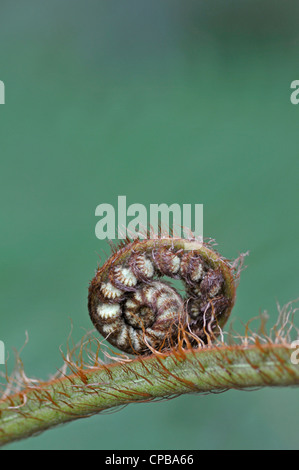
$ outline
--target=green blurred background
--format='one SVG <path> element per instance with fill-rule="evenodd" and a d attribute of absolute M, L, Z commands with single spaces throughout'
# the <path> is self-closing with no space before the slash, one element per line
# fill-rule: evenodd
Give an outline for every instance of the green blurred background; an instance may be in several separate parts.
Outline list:
<path fill-rule="evenodd" d="M 290 103 L 290 82 L 299 78 L 298 61 L 299 34 L 298 30 L 299 2 L 265 1 L 119 0 L 113 1 L 71 0 L 44 2 L 33 0 L 11 2 L 1 1 L 0 28 L 0 78 L 6 84 L 6 104 L 0 108 L 1 171 L 0 176 L 1 234 L 1 290 L 0 335 L 13 364 L 13 348 L 21 348 L 28 330 L 30 340 L 22 355 L 27 373 L 45 379 L 61 365 L 59 346 L 65 343 L 73 321 L 75 339 L 91 326 L 87 311 L 87 289 L 98 262 L 98 254 L 109 253 L 107 242 L 97 240 L 94 233 L 96 206 L 104 202 L 116 204 L 118 195 L 126 195 L 128 204 L 175 203 L 204 203 L 204 235 L 216 238 L 222 255 L 233 258 L 243 251 L 250 250 L 232 317 L 235 329 L 243 330 L 240 324 L 267 308 L 273 322 L 277 315 L 276 300 L 281 304 L 298 297 L 298 192 L 299 108 Z M 294 389 L 268 389 L 248 393 L 232 391 L 219 395 L 202 396 L 190 395 L 162 403 L 131 405 L 120 411 L 75 422 L 7 447 L 11 449 L 183 449 L 298 448 L 299 430 L 298 391 Z"/>

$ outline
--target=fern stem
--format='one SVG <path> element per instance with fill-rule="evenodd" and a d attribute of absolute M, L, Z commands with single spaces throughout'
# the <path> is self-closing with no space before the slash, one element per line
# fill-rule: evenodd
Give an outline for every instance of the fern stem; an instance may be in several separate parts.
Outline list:
<path fill-rule="evenodd" d="M 263 346 L 258 343 L 254 346 L 225 346 L 199 350 L 181 350 L 162 355 L 154 355 L 143 358 L 139 357 L 131 362 L 111 364 L 90 370 L 77 369 L 75 373 L 60 379 L 40 384 L 34 388 L 23 390 L 19 394 L 7 397 L 0 402 L 0 446 L 27 437 L 60 424 L 99 413 L 104 410 L 129 403 L 145 401 L 193 392 L 208 392 L 232 389 L 248 389 L 255 387 L 299 385 L 299 366 L 291 363 L 290 357 L 292 352 L 287 345 L 268 344 Z"/>

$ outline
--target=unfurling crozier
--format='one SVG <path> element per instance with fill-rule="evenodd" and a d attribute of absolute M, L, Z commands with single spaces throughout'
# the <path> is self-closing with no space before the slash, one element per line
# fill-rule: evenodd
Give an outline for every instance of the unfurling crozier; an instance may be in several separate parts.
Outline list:
<path fill-rule="evenodd" d="M 235 300 L 235 282 L 232 265 L 209 247 L 196 241 L 177 238 L 162 239 L 135 240 L 124 244 L 116 250 L 103 266 L 99 268 L 89 287 L 88 307 L 91 319 L 96 328 L 110 343 L 126 353 L 135 354 L 148 354 L 154 350 L 162 351 L 176 345 L 181 337 L 185 343 L 194 347 L 199 344 L 204 344 L 217 336 L 228 318 Z M 164 276 L 183 281 L 186 292 L 184 298 L 166 281 L 160 280 Z"/>

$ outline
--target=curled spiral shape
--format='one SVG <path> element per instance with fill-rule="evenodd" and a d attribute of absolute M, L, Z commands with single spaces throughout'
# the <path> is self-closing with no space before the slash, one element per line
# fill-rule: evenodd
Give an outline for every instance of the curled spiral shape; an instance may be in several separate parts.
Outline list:
<path fill-rule="evenodd" d="M 206 245 L 202 244 L 197 241 L 178 238 L 164 239 L 130 240 L 116 248 L 111 256 L 103 266 L 99 268 L 89 287 L 88 307 L 91 320 L 96 328 L 112 345 L 129 354 L 148 354 L 154 350 L 163 351 L 176 345 L 183 332 L 185 340 L 193 347 L 199 344 L 203 344 L 216 337 L 227 320 L 234 304 L 236 289 L 234 273 L 230 263 Z M 183 298 L 168 282 L 160 280 L 164 276 L 181 280 L 185 286 L 186 294 Z"/>

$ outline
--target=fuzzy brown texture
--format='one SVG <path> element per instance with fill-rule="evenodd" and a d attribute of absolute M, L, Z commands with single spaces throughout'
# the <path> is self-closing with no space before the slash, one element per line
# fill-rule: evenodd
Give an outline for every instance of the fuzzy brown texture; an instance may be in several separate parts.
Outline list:
<path fill-rule="evenodd" d="M 94 325 L 104 338 L 122 351 L 131 354 L 143 355 L 156 351 L 164 351 L 183 341 L 193 347 L 206 344 L 217 336 L 226 322 L 234 304 L 236 291 L 236 273 L 232 264 L 217 253 L 208 244 L 200 244 L 196 239 L 189 240 L 177 238 L 152 239 L 128 241 L 114 248 L 112 256 L 99 268 L 89 287 L 88 306 L 90 317 Z M 165 276 L 182 281 L 185 288 L 185 295 L 181 296 L 169 283 L 161 280 Z"/>

